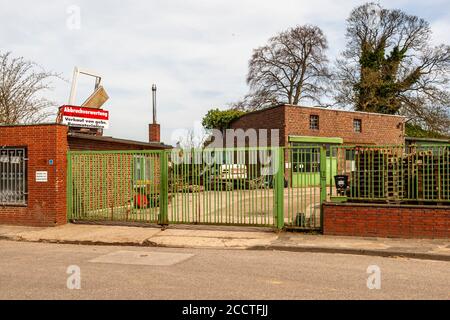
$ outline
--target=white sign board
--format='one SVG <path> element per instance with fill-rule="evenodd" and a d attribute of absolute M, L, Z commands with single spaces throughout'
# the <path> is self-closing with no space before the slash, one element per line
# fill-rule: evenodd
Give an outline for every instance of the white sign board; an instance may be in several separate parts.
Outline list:
<path fill-rule="evenodd" d="M 36 171 L 36 175 L 35 178 L 36 182 L 48 182 L 48 172 L 46 171 Z"/>
<path fill-rule="evenodd" d="M 109 112 L 105 110 L 98 109 L 86 108 L 74 106 L 61 106 L 60 109 L 60 114 L 62 117 L 62 123 L 74 127 L 97 128 L 103 129 L 107 129 L 109 126 Z"/>

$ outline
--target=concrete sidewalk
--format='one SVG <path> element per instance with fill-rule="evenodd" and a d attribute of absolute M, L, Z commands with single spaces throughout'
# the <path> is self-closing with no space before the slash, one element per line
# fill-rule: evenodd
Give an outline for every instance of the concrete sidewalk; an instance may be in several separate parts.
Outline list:
<path fill-rule="evenodd" d="M 103 225 L 68 224 L 61 227 L 41 228 L 0 225 L 0 239 L 19 241 L 60 243 L 81 244 L 145 246 L 226 249 L 273 250 L 357 254 L 392 257 L 403 257 L 423 259 L 450 261 L 450 240 L 412 239 L 368 238 L 328 236 L 286 232 L 277 233 L 269 229 L 197 226 L 173 226 L 163 230 L 156 227 L 146 227 Z"/>

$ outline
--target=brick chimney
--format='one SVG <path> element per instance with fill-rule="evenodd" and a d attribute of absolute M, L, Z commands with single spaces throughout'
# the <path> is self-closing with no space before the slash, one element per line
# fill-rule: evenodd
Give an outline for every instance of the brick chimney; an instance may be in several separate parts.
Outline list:
<path fill-rule="evenodd" d="M 156 91 L 157 89 L 155 84 L 153 84 L 152 87 L 152 94 L 153 114 L 153 123 L 149 124 L 149 141 L 152 142 L 160 142 L 160 125 L 157 123 L 156 118 Z"/>
<path fill-rule="evenodd" d="M 160 125 L 155 123 L 151 123 L 153 124 L 149 124 L 149 141 L 152 142 L 160 142 Z"/>

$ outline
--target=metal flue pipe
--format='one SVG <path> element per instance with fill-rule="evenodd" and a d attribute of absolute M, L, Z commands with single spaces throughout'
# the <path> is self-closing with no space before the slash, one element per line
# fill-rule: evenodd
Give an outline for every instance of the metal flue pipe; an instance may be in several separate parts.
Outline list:
<path fill-rule="evenodd" d="M 156 124 L 156 92 L 157 89 L 156 84 L 153 84 L 152 87 L 152 97 L 153 113 L 153 124 Z"/>

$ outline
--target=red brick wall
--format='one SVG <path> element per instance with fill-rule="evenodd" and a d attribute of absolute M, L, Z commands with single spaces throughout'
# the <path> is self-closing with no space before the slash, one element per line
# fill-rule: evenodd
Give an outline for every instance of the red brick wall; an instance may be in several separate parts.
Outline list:
<path fill-rule="evenodd" d="M 318 136 L 327 137 L 339 137 L 343 138 L 345 144 L 404 144 L 404 117 L 390 116 L 371 113 L 343 111 L 329 110 L 321 108 L 304 108 L 293 106 L 285 106 L 286 126 L 286 131 L 288 135 Z M 310 115 L 319 115 L 319 130 L 310 130 L 309 125 Z M 353 132 L 353 119 L 360 119 L 362 123 L 362 129 L 360 133 Z"/>
<path fill-rule="evenodd" d="M 0 126 L 0 146 L 22 147 L 26 147 L 28 160 L 27 168 L 28 184 L 28 197 L 27 206 L 0 206 L 0 224 L 30 225 L 37 226 L 52 226 L 66 223 L 66 163 L 67 141 L 67 126 L 56 125 L 11 126 Z M 35 182 L 35 175 L 36 171 L 48 171 L 48 182 Z M 51 159 L 54 161 L 52 166 L 48 163 Z"/>
<path fill-rule="evenodd" d="M 340 111 L 321 108 L 314 108 L 284 105 L 247 114 L 238 119 L 231 124 L 231 128 L 235 129 L 239 128 L 246 129 L 253 128 L 276 129 L 280 129 L 280 145 L 288 145 L 288 135 L 331 137 L 339 137 L 343 138 L 345 144 L 404 144 L 404 117 L 392 116 L 360 112 Z M 311 130 L 309 127 L 310 114 L 319 115 L 319 130 Z M 353 131 L 353 119 L 360 119 L 362 122 L 362 133 L 357 133 Z"/>
<path fill-rule="evenodd" d="M 438 206 L 416 206 L 377 204 L 335 204 L 327 203 L 323 205 L 323 233 L 326 235 L 374 237 L 424 238 L 450 238 L 450 207 Z"/>
<path fill-rule="evenodd" d="M 279 140 L 278 144 L 281 146 L 284 145 L 285 127 L 285 121 L 284 108 L 274 108 L 272 109 L 268 109 L 263 111 L 250 113 L 238 119 L 231 124 L 230 128 L 233 129 L 267 129 L 268 146 L 271 144 L 270 137 L 270 129 L 279 129 Z"/>

